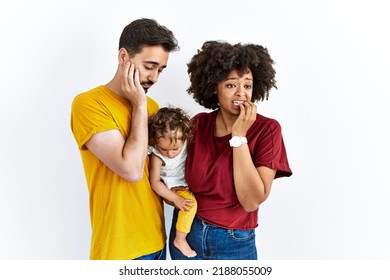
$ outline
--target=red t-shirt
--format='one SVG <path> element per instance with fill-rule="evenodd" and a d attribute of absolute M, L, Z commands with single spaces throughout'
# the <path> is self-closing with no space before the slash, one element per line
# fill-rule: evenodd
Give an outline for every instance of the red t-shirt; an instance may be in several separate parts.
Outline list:
<path fill-rule="evenodd" d="M 185 168 L 185 178 L 191 190 L 194 194 L 197 200 L 198 206 L 197 215 L 205 221 L 223 228 L 249 230 L 257 227 L 258 219 L 258 210 L 249 213 L 245 211 L 239 202 L 235 192 L 233 179 L 232 158 L 232 147 L 228 144 L 231 138 L 231 134 L 221 137 L 217 137 L 214 135 L 217 111 L 209 113 L 200 113 L 193 117 L 196 125 L 193 141 L 190 142 L 187 148 L 187 158 Z M 284 144 L 281 132 L 281 125 L 275 120 L 257 114 L 256 120 L 247 133 L 248 145 L 255 167 L 265 166 L 277 170 L 275 178 L 289 176 L 292 174 L 290 169 Z"/>

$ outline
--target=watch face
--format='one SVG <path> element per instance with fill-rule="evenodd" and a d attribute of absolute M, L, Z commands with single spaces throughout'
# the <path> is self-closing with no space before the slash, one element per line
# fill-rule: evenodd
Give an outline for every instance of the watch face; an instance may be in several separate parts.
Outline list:
<path fill-rule="evenodd" d="M 233 136 L 229 141 L 230 146 L 233 147 L 240 147 L 243 143 L 247 143 L 247 141 L 246 137 Z"/>
<path fill-rule="evenodd" d="M 242 142 L 241 144 L 241 141 L 239 137 L 233 137 L 233 138 L 229 140 L 231 141 L 229 141 L 231 146 L 233 147 L 237 147 L 241 146 Z"/>

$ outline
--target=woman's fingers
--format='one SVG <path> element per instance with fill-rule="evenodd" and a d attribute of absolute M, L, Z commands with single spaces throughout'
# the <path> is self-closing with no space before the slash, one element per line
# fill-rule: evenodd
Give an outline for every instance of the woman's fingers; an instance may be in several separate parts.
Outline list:
<path fill-rule="evenodd" d="M 254 115 L 255 117 L 257 112 L 257 107 L 254 103 L 250 102 L 245 102 L 241 104 L 240 105 L 241 109 L 240 112 L 240 116 L 245 120 L 249 118 L 249 119 L 253 119 Z"/>

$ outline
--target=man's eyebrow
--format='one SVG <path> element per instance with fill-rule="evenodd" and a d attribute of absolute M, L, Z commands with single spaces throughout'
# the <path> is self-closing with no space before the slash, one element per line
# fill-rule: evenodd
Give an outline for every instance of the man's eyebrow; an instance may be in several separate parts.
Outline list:
<path fill-rule="evenodd" d="M 158 63 L 154 61 L 144 61 L 144 63 L 151 64 L 158 66 L 159 66 L 159 63 Z M 167 65 L 163 65 L 160 67 L 165 68 L 167 67 Z"/>

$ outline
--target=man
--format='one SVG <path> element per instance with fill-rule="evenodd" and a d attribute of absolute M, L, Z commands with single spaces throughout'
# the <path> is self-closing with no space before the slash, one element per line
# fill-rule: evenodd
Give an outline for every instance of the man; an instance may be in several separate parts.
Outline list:
<path fill-rule="evenodd" d="M 152 85 L 157 82 L 159 75 L 167 66 L 169 53 L 180 48 L 172 32 L 152 19 L 143 18 L 134 21 L 124 28 L 119 41 L 118 68 L 112 80 L 105 85 L 99 86 L 76 96 L 72 104 L 71 121 L 71 128 L 81 154 L 90 197 L 90 215 L 92 231 L 90 259 L 165 259 L 165 231 L 162 200 L 153 192 L 149 182 L 149 160 L 147 155 L 148 135 L 147 118 L 158 110 L 157 102 L 144 95 Z"/>

